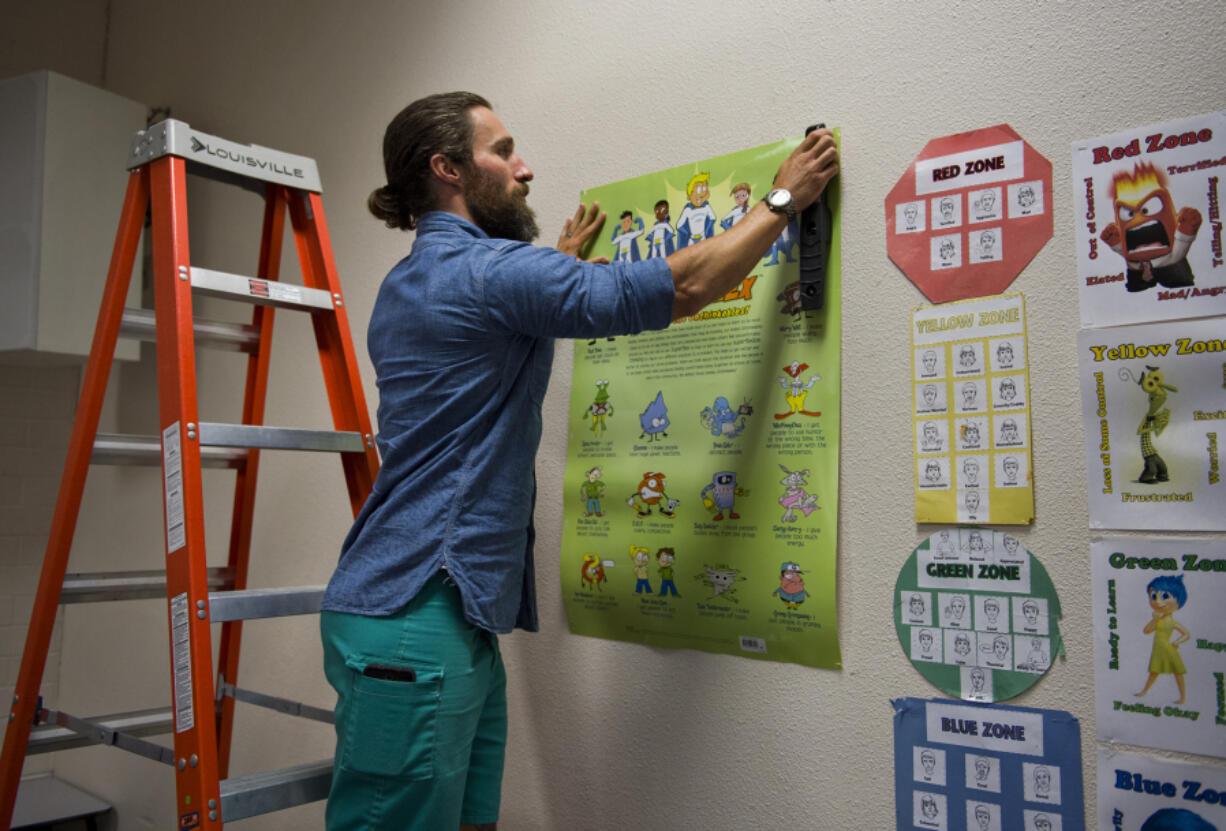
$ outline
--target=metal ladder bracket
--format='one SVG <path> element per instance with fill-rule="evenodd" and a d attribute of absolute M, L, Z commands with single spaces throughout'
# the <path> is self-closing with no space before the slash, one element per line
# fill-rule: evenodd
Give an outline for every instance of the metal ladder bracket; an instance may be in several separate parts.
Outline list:
<path fill-rule="evenodd" d="M 227 682 L 222 675 L 219 679 L 217 694 L 218 701 L 227 696 L 246 703 L 271 709 L 284 714 L 300 717 L 329 724 L 335 724 L 335 711 L 304 704 L 293 700 L 239 688 Z"/>
<path fill-rule="evenodd" d="M 254 145 L 244 145 L 192 129 L 185 121 L 166 119 L 136 134 L 133 140 L 127 166 L 131 171 L 166 155 L 178 156 L 193 163 L 215 168 L 233 175 L 320 193 L 322 189 L 317 166 L 313 159 Z"/>
<path fill-rule="evenodd" d="M 114 746 L 168 765 L 174 765 L 174 752 L 171 748 L 141 739 L 116 729 L 106 723 L 78 718 L 61 711 L 42 710 L 39 714 L 39 721 L 55 724 L 72 732 L 91 743 Z"/>

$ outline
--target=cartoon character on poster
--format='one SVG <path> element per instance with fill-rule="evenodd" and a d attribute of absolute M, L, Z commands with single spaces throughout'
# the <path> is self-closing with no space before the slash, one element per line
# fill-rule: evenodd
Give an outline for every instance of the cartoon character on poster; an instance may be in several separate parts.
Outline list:
<path fill-rule="evenodd" d="M 941 624 L 942 628 L 965 629 L 971 628 L 968 595 L 960 593 L 941 595 L 942 609 Z"/>
<path fill-rule="evenodd" d="M 731 194 L 735 202 L 735 206 L 719 223 L 724 230 L 729 230 L 746 216 L 749 210 L 748 204 L 752 187 L 748 183 L 739 182 L 732 187 Z"/>
<path fill-rule="evenodd" d="M 736 497 L 748 495 L 748 490 L 738 487 L 736 479 L 737 474 L 733 471 L 722 471 L 714 474 L 711 482 L 702 489 L 700 496 L 705 507 L 709 510 L 714 512 L 713 520 L 718 521 L 723 520 L 726 512 L 728 519 L 739 519 L 740 515 L 734 511 Z"/>
<path fill-rule="evenodd" d="M 813 417 L 818 417 L 822 414 L 818 411 L 810 411 L 805 409 L 805 402 L 808 392 L 821 377 L 816 373 L 811 374 L 806 382 L 802 374 L 809 368 L 808 364 L 798 361 L 794 361 L 782 369 L 786 376 L 781 376 L 776 379 L 785 392 L 785 397 L 790 408 L 788 412 L 775 414 L 775 420 L 781 420 L 797 414 Z"/>
<path fill-rule="evenodd" d="M 589 553 L 585 556 L 581 566 L 581 586 L 589 591 L 594 589 L 603 591 L 602 584 L 607 580 L 603 565 L 597 555 Z"/>
<path fill-rule="evenodd" d="M 920 452 L 929 453 L 938 453 L 943 451 L 945 438 L 942 434 L 942 429 L 945 425 L 945 421 L 925 421 L 920 424 Z"/>
<path fill-rule="evenodd" d="M 610 381 L 607 379 L 595 381 L 596 391 L 594 399 L 584 410 L 584 417 L 590 415 L 592 421 L 590 429 L 598 438 L 601 430 L 608 430 L 605 419 L 612 416 L 614 409 L 609 400 L 608 388 Z"/>
<path fill-rule="evenodd" d="M 1015 667 L 1019 671 L 1041 673 L 1045 672 L 1050 665 L 1050 659 L 1046 644 L 1046 639 L 1038 637 L 1032 637 L 1024 639 L 1017 638 L 1018 650 L 1015 654 L 1021 656 L 1021 645 L 1025 644 L 1025 657 L 1018 660 Z"/>
<path fill-rule="evenodd" d="M 674 580 L 674 573 L 675 551 L 673 547 L 662 547 L 656 552 L 657 568 L 660 579 L 659 597 L 667 597 L 671 592 L 671 596 L 679 596 Z"/>
<path fill-rule="evenodd" d="M 670 206 L 666 199 L 657 200 L 653 210 L 656 222 L 647 233 L 647 259 L 671 256 L 674 251 L 674 242 L 675 232 L 670 223 Z"/>
<path fill-rule="evenodd" d="M 747 578 L 740 574 L 740 570 L 723 563 L 712 566 L 704 566 L 703 571 L 695 575 L 695 579 L 711 589 L 711 594 L 708 599 L 719 599 L 739 603 L 736 593 L 736 582 L 744 582 Z"/>
<path fill-rule="evenodd" d="M 704 428 L 708 429 L 713 437 L 728 439 L 738 437 L 746 427 L 747 417 L 753 413 L 753 407 L 748 402 L 744 402 L 735 411 L 731 406 L 727 398 L 723 396 L 717 396 L 712 405 L 703 409 L 700 414 L 700 422 Z"/>
<path fill-rule="evenodd" d="M 921 746 L 915 746 L 914 751 L 916 757 L 913 761 L 913 767 L 915 771 L 915 781 L 943 787 L 946 783 L 945 765 L 946 761 L 946 754 L 944 750 Z"/>
<path fill-rule="evenodd" d="M 1218 831 L 1218 827 L 1209 822 L 1191 810 L 1180 808 L 1164 808 L 1158 810 L 1148 817 L 1141 827 L 1140 831 Z"/>
<path fill-rule="evenodd" d="M 651 515 L 653 506 L 657 508 L 661 514 L 671 519 L 675 516 L 675 509 L 679 504 L 679 500 L 669 498 L 665 490 L 667 480 L 664 474 L 660 472 L 647 472 L 643 476 L 637 491 L 627 499 L 627 505 L 634 508 L 639 517 L 645 517 Z"/>
<path fill-rule="evenodd" d="M 779 310 L 781 314 L 790 315 L 797 315 L 803 310 L 801 302 L 802 298 L 800 290 L 801 286 L 799 281 L 794 281 L 787 284 L 781 292 L 776 296 L 775 300 L 783 305 Z"/>
<path fill-rule="evenodd" d="M 581 499 L 585 502 L 585 509 L 584 517 L 603 517 L 600 500 L 605 494 L 606 486 L 601 478 L 603 471 L 600 466 L 595 466 L 584 472 L 585 479 L 579 490 Z"/>
<path fill-rule="evenodd" d="M 809 469 L 792 471 L 780 463 L 779 467 L 784 471 L 784 477 L 779 481 L 785 488 L 784 494 L 778 500 L 784 511 L 780 522 L 797 522 L 797 512 L 801 513 L 806 517 L 815 510 L 821 510 L 817 504 L 818 494 L 808 494 L 806 490 Z"/>
<path fill-rule="evenodd" d="M 1021 447 L 1024 443 L 1021 437 L 1021 432 L 1016 418 L 1012 417 L 1005 417 L 999 421 L 999 427 L 998 436 L 996 441 L 997 447 Z"/>
<path fill-rule="evenodd" d="M 650 554 L 647 548 L 631 544 L 630 549 L 630 555 L 636 580 L 635 589 L 636 594 L 653 594 L 648 576 L 648 569 L 650 561 Z"/>
<path fill-rule="evenodd" d="M 1169 473 L 1167 465 L 1155 448 L 1153 439 L 1161 434 L 1170 423 L 1170 409 L 1165 407 L 1168 392 L 1178 392 L 1177 388 L 1165 383 L 1163 374 L 1158 367 L 1147 365 L 1138 379 L 1126 368 L 1120 368 L 1120 380 L 1135 381 L 1147 395 L 1148 405 L 1146 413 L 1137 429 L 1144 468 L 1136 481 L 1149 484 L 1169 481 Z"/>
<path fill-rule="evenodd" d="M 913 821 L 918 826 L 936 831 L 944 831 L 947 827 L 947 821 L 945 815 L 946 796 L 942 794 L 924 793 L 916 791 L 915 796 L 915 807 Z"/>
<path fill-rule="evenodd" d="M 768 252 L 764 266 L 773 266 L 779 264 L 779 258 L 781 254 L 789 264 L 795 261 L 793 253 L 799 241 L 799 224 L 795 221 L 790 221 Z"/>
<path fill-rule="evenodd" d="M 903 608 L 906 622 L 912 625 L 927 626 L 931 625 L 931 598 L 929 593 L 923 592 L 912 592 L 903 599 L 904 604 Z"/>
<path fill-rule="evenodd" d="M 654 399 L 639 416 L 642 431 L 639 437 L 641 439 L 646 438 L 648 442 L 654 442 L 668 435 L 666 431 L 670 424 L 662 391 L 659 391 Z"/>
<path fill-rule="evenodd" d="M 1148 162 L 1138 162 L 1131 171 L 1123 170 L 1114 174 L 1110 194 L 1114 208 L 1113 220 L 1107 223 L 1100 236 L 1104 244 L 1126 261 L 1127 279 L 1124 286 L 1128 292 L 1146 291 L 1156 285 L 1175 288 L 1194 285 L 1195 278 L 1186 258 L 1202 222 L 1202 216 L 1197 209 L 1185 206 L 1177 210 L 1166 178 L 1161 169 Z"/>
<path fill-rule="evenodd" d="M 708 200 L 710 177 L 710 173 L 698 173 L 691 178 L 686 187 L 687 203 L 677 221 L 678 250 L 697 243 L 710 237 L 715 233 L 716 215 Z"/>
<path fill-rule="evenodd" d="M 615 247 L 614 260 L 620 262 L 636 262 L 640 260 L 640 255 L 637 239 L 644 234 L 644 224 L 641 218 L 634 218 L 632 211 L 626 210 L 620 214 L 620 225 L 613 230 L 611 240 Z"/>
<path fill-rule="evenodd" d="M 961 666 L 972 666 L 976 665 L 974 640 L 976 636 L 972 633 L 957 631 L 957 632 L 946 630 L 946 653 L 948 657 L 948 662 Z"/>
<path fill-rule="evenodd" d="M 1174 618 L 1174 613 L 1185 605 L 1188 598 L 1182 574 L 1173 576 L 1161 576 L 1151 580 L 1146 589 L 1150 607 L 1153 611 L 1152 618 L 1144 627 L 1144 633 L 1154 635 L 1149 667 L 1149 673 L 1143 689 L 1137 694 L 1138 698 L 1144 697 L 1162 674 L 1173 674 L 1180 695 L 1175 704 L 1182 705 L 1186 698 L 1185 676 L 1187 671 L 1179 651 L 1179 646 L 1192 638 L 1189 631 Z"/>
<path fill-rule="evenodd" d="M 789 609 L 798 608 L 805 600 L 809 594 L 804 585 L 802 574 L 806 573 L 796 562 L 786 561 L 781 564 L 780 575 L 780 586 L 772 592 L 772 596 L 778 597 Z"/>

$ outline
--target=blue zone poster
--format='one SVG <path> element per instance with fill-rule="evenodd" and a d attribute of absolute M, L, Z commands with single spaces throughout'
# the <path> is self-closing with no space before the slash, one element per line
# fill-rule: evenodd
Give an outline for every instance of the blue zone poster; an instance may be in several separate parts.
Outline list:
<path fill-rule="evenodd" d="M 894 700 L 895 724 L 896 828 L 900 831 L 1085 831 L 1079 721 L 1063 711 L 908 698 Z"/>

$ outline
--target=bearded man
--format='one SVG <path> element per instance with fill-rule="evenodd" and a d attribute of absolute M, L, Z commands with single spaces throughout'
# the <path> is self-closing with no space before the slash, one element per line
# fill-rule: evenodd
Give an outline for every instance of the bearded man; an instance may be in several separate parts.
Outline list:
<path fill-rule="evenodd" d="M 599 231 L 605 217 L 595 204 L 568 219 L 556 248 L 532 246 L 539 229 L 526 200 L 533 174 L 516 149 L 515 141 L 483 97 L 461 92 L 428 96 L 409 105 L 387 126 L 383 146 L 387 183 L 373 191 L 367 206 L 390 227 L 417 231 L 410 254 L 393 267 L 380 288 L 367 335 L 380 393 L 378 444 L 383 464 L 369 498 L 352 526 L 324 598 L 321 620 L 326 675 L 338 693 L 336 766 L 326 814 L 328 829 L 403 829 L 493 828 L 497 821 L 506 737 L 506 679 L 496 636 L 517 627 L 537 630 L 533 559 L 534 460 L 541 433 L 540 407 L 548 385 L 555 337 L 591 339 L 662 329 L 731 291 L 753 268 L 796 213 L 814 202 L 837 171 L 837 154 L 830 131 L 811 132 L 779 168 L 773 193 L 726 233 L 661 258 L 605 264 L 577 260 L 578 250 Z"/>

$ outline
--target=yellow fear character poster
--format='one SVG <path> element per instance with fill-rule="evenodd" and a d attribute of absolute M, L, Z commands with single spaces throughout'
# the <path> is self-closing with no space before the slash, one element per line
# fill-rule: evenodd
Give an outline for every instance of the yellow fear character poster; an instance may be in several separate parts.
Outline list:
<path fill-rule="evenodd" d="M 823 309 L 802 310 L 798 229 L 793 222 L 738 287 L 700 312 L 659 332 L 575 342 L 561 554 L 561 585 L 572 633 L 831 668 L 840 667 L 835 599 L 840 388 L 840 274 L 837 178 L 825 193 L 832 220 Z M 589 256 L 631 261 L 662 256 L 729 231 L 769 191 L 777 168 L 799 140 L 788 140 L 586 190 L 582 202 L 598 201 L 610 218 Z"/>
<path fill-rule="evenodd" d="M 1033 494 L 1026 323 L 1023 295 L 1010 294 L 915 309 L 912 316 L 912 393 L 915 484 L 915 521 L 932 523 L 1025 524 L 1033 518 Z"/>
<path fill-rule="evenodd" d="M 1226 437 L 1226 344 L 1223 338 L 1223 317 L 1198 320 L 1081 330 L 1078 339 L 1090 523 L 1091 528 L 1113 529 L 1226 530 L 1226 487 L 1222 478 L 1220 440 Z"/>

